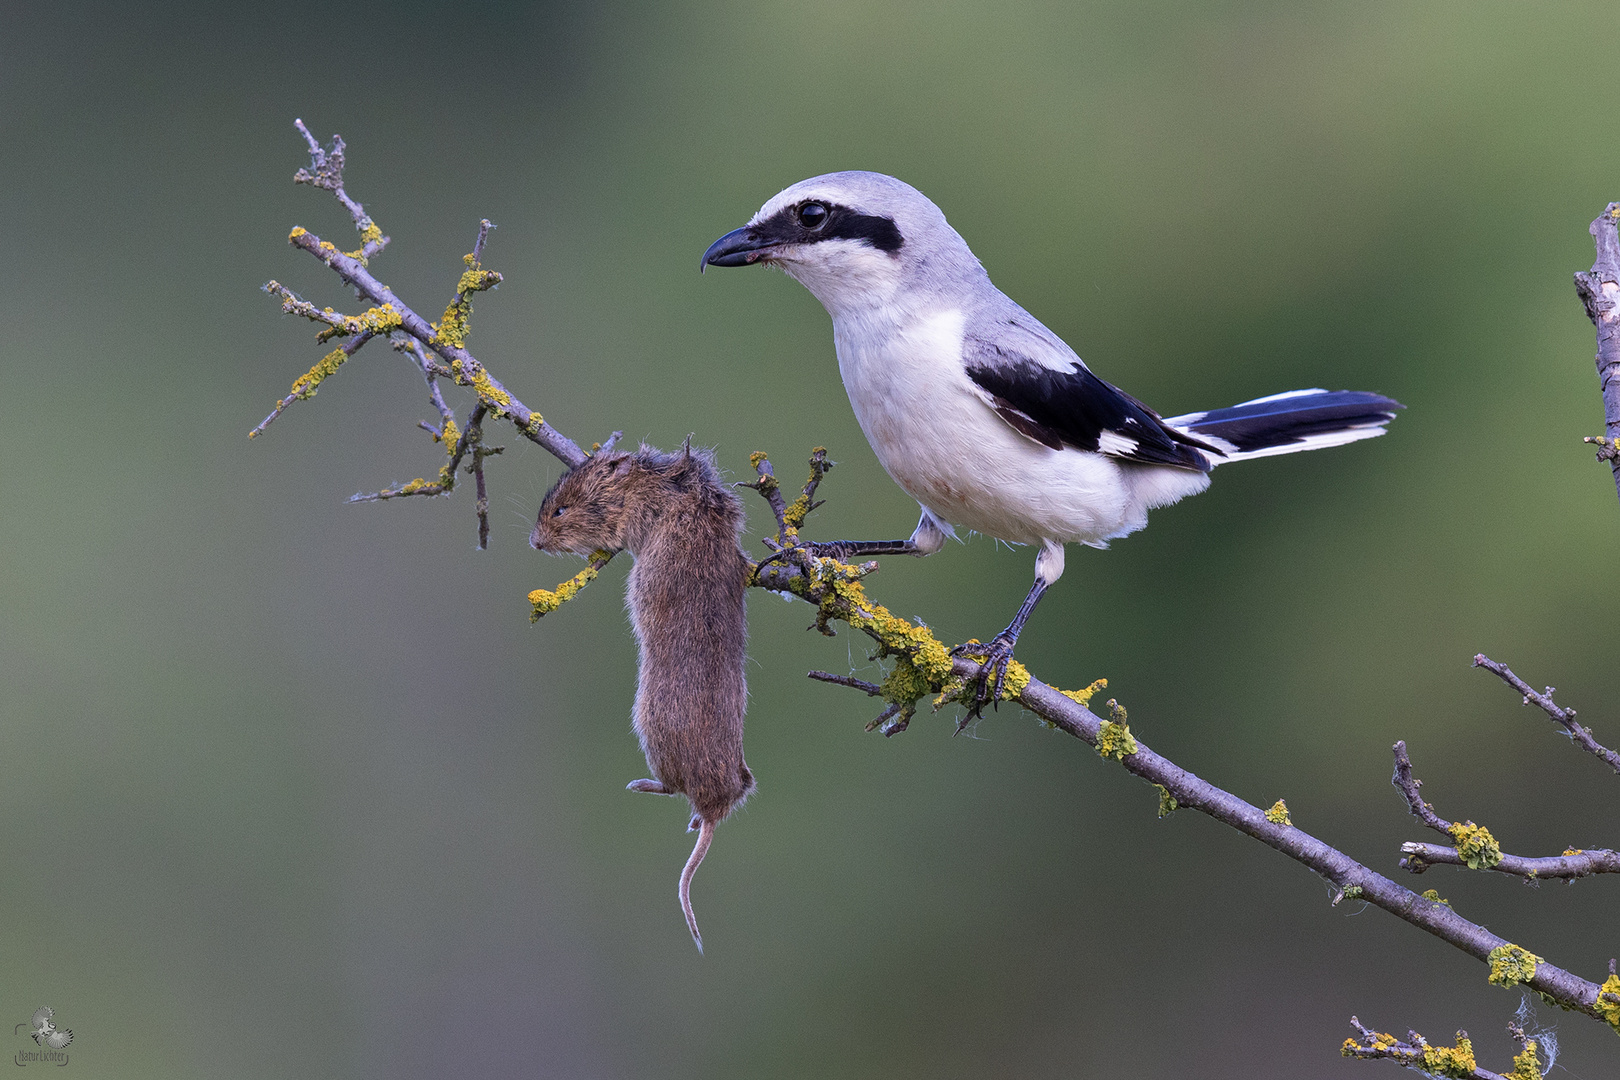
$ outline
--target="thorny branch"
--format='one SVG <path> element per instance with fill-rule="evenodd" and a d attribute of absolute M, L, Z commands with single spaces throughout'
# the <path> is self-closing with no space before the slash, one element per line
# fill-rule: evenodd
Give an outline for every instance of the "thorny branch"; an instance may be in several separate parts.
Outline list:
<path fill-rule="evenodd" d="M 1158 789 L 1161 815 L 1183 807 L 1199 810 L 1306 866 L 1337 887 L 1337 900 L 1356 896 L 1490 964 L 1489 981 L 1503 986 L 1524 985 L 1559 1004 L 1620 1027 L 1620 977 L 1613 974 L 1600 986 L 1554 965 L 1459 915 L 1432 894 L 1422 897 L 1293 825 L 1281 800 L 1266 812 L 1159 756 L 1132 734 L 1123 708 L 1110 700 L 1108 720 L 1085 707 L 1106 682 L 1067 692 L 1040 681 L 1014 660 L 1001 692 L 1058 730 L 1083 741 Z M 283 298 L 283 310 L 325 324 L 319 340 L 344 335 L 352 339 L 294 385 L 294 392 L 252 434 L 258 434 L 294 400 L 313 395 L 316 386 L 373 336 L 385 334 L 419 366 L 439 416 L 439 426 L 423 425 L 448 448 L 439 482 L 420 481 L 360 499 L 449 492 L 460 463 L 470 452 L 483 504 L 482 459 L 497 450 L 482 448 L 482 422 L 492 413 L 573 468 L 588 454 L 513 396 L 464 346 L 470 293 L 493 287 L 500 278 L 479 266 L 490 225 L 485 221 L 442 324 L 422 319 L 367 270 L 367 262 L 387 241 L 342 188 L 342 141 L 324 152 L 300 122 L 312 155 L 312 170 L 301 170 L 298 179 L 336 193 L 362 232 L 363 248 L 348 254 L 300 227 L 289 241 L 318 259 L 375 306 L 361 316 L 345 316 L 310 306 L 274 281 L 266 289 Z M 877 562 L 854 565 L 814 555 L 797 538 L 830 463 L 819 447 L 812 458 L 810 478 L 792 504 L 786 503 L 766 455 L 753 455 L 757 479 L 747 484 L 768 500 L 778 531 L 767 543 L 773 554 L 751 567 L 751 585 L 800 597 L 816 607 L 815 628 L 830 636 L 833 622 L 843 622 L 873 639 L 876 657 L 895 662 L 882 684 L 814 671 L 811 677 L 884 698 L 889 707 L 869 726 L 891 736 L 905 729 L 923 698 L 932 696 L 934 710 L 962 699 L 979 665 L 952 654 L 927 626 L 896 617 L 864 594 L 863 579 L 877 569 Z M 1434 1050 L 1417 1037 L 1405 1044 L 1362 1028 L 1363 1044 L 1346 1043 L 1350 1056 L 1390 1057 L 1412 1065 Z M 530 595 L 536 619 L 576 594 L 613 556 L 595 552 L 585 570 L 554 591 L 538 590 Z M 436 382 L 445 378 L 475 391 L 479 400 L 462 433 Z M 1418 799 L 1407 761 L 1408 801 L 1428 823 L 1455 839 L 1454 828 Z M 1441 1074 L 1493 1078 L 1470 1064 L 1473 1071 Z M 1616 387 L 1615 416 L 1620 419 L 1620 386 Z M 1578 738 L 1579 729 L 1550 712 Z"/>

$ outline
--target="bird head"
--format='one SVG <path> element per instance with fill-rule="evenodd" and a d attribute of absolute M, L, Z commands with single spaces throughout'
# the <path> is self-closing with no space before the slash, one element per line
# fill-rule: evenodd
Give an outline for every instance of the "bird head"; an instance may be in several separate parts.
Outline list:
<path fill-rule="evenodd" d="M 958 279 L 984 276 L 984 271 L 961 237 L 952 229 L 937 206 L 916 189 L 893 177 L 873 172 L 850 171 L 821 175 L 794 184 L 768 200 L 746 225 L 721 237 L 703 254 L 702 266 L 775 265 L 807 287 L 835 318 L 868 307 L 894 304 L 902 296 L 930 295 L 926 285 L 954 285 Z"/>

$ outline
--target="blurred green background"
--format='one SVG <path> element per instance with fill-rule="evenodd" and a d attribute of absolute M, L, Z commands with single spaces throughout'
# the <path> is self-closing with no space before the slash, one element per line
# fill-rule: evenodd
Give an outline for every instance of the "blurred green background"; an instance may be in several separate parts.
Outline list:
<path fill-rule="evenodd" d="M 619 428 L 667 448 L 691 433 L 737 475 L 761 448 L 792 478 L 818 442 L 837 458 L 815 535 L 904 535 L 916 509 L 876 466 L 838 385 L 827 316 L 803 288 L 768 271 L 696 273 L 700 252 L 784 185 L 822 171 L 860 167 L 899 174 L 938 201 L 1002 288 L 1071 342 L 1100 374 L 1170 414 L 1310 385 L 1382 390 L 1410 406 L 1384 440 L 1219 471 L 1215 487 L 1104 554 L 1077 548 L 1020 646 L 1039 676 L 1072 688 L 1104 675 L 1150 746 L 1255 803 L 1287 797 L 1296 823 L 1392 875 L 1400 841 L 1425 837 L 1388 785 L 1391 742 L 1404 737 L 1440 813 L 1484 822 L 1516 854 L 1616 844 L 1617 782 L 1468 660 L 1483 650 L 1560 693 L 1612 745 L 1620 741 L 1620 666 L 1613 661 L 1615 489 L 1578 440 L 1602 428 L 1591 333 L 1569 278 L 1593 260 L 1586 225 L 1620 189 L 1612 106 L 1612 4 L 740 3 L 626 5 L 4 5 L 0 48 L 3 439 L 0 587 L 6 777 L 0 798 L 0 1029 L 48 1003 L 76 1034 L 69 1067 L 87 1077 L 1351 1077 L 1394 1074 L 1336 1056 L 1352 1013 L 1385 1030 L 1472 1031 L 1483 1065 L 1506 1068 L 1516 994 L 1487 986 L 1484 966 L 1377 910 L 1343 903 L 1302 867 L 1189 811 L 1158 821 L 1154 790 L 1007 707 L 958 739 L 946 714 L 889 741 L 862 733 L 871 703 L 803 678 L 810 666 L 872 674 L 863 640 L 808 635 L 809 608 L 753 595 L 748 756 L 761 790 L 722 831 L 693 889 L 709 955 L 692 950 L 673 895 L 689 843 L 680 806 L 622 790 L 645 771 L 628 725 L 636 660 L 620 597 L 626 559 L 562 611 L 531 628 L 523 595 L 578 569 L 525 547 L 529 518 L 559 466 L 509 434 L 491 469 L 494 546 L 476 553 L 471 497 L 346 507 L 343 497 L 437 469 L 420 379 L 376 345 L 254 442 L 242 437 L 323 350 L 256 287 L 273 276 L 319 302 L 354 307 L 330 275 L 283 240 L 299 223 L 348 247 L 353 234 L 335 201 L 289 180 L 306 158 L 292 118 L 349 140 L 349 187 L 394 239 L 373 269 L 425 315 L 442 309 L 483 215 L 498 223 L 485 260 L 507 283 L 478 302 L 470 346 L 526 401 L 584 444 Z M 1614 881 L 1541 887 L 1439 867 L 1422 878 L 1471 918 L 1590 979 L 1620 950 Z M 1027 588 L 1032 555 L 978 538 L 925 561 L 890 560 L 871 588 L 955 641 L 1001 628 Z M 1544 1012 L 1574 1077 L 1620 1076 L 1620 1042 L 1593 1022 Z"/>

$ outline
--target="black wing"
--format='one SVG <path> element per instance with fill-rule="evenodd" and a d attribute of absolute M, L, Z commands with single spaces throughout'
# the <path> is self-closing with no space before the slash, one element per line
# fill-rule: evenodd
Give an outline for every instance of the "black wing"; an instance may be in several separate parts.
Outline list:
<path fill-rule="evenodd" d="M 1098 378 L 1076 358 L 1067 372 L 1047 367 L 1006 346 L 970 338 L 965 345 L 966 372 L 1002 419 L 1025 436 L 1056 450 L 1066 447 L 1096 452 L 1122 460 L 1208 472 L 1212 466 L 1203 451 L 1219 455 L 1218 448 L 1165 425 L 1157 413 L 1126 393 Z M 1009 329 L 1030 329 L 1009 324 Z"/>

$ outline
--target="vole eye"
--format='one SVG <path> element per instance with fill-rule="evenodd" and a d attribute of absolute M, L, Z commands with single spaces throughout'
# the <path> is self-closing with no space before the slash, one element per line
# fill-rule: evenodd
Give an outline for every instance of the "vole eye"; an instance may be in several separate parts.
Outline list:
<path fill-rule="evenodd" d="M 565 505 L 559 505 L 554 511 L 553 518 L 559 518 L 563 515 L 567 508 Z"/>
<path fill-rule="evenodd" d="M 811 202 L 805 204 L 799 208 L 798 213 L 799 223 L 808 230 L 818 230 L 826 222 L 829 212 L 827 207 L 823 203 Z"/>

